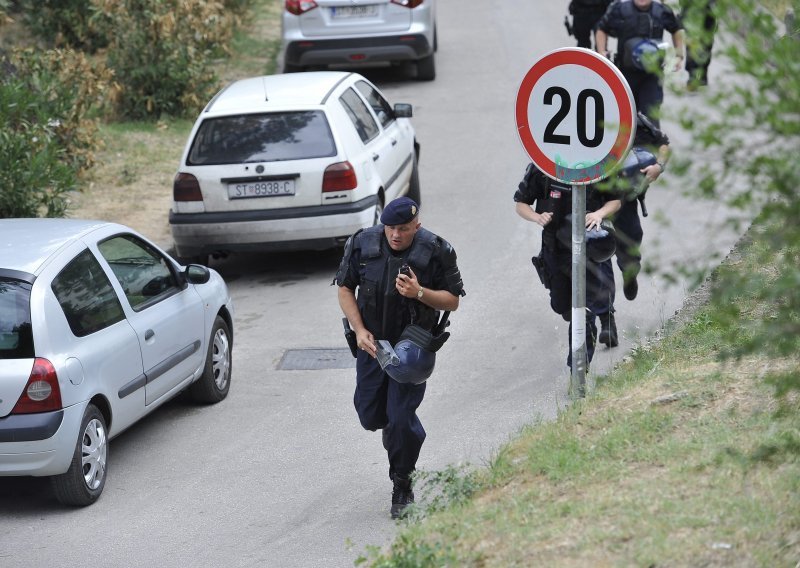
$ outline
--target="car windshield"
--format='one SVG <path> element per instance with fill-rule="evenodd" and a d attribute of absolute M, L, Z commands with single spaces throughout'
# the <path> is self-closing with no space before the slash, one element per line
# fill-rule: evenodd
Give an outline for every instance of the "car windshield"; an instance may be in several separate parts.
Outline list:
<path fill-rule="evenodd" d="M 0 278 L 0 360 L 7 359 L 30 358 L 34 356 L 30 310 L 30 301 L 31 285 L 26 282 L 10 279 Z"/>
<path fill-rule="evenodd" d="M 193 142 L 186 165 L 212 165 L 254 162 L 266 162 L 328 157 L 336 155 L 336 148 L 326 116 L 323 111 L 304 111 L 261 114 L 249 114 L 209 119 L 202 123 Z"/>

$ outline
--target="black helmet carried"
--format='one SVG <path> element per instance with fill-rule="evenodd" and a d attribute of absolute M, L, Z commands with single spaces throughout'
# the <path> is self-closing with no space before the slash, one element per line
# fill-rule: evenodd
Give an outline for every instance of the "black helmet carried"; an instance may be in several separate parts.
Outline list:
<path fill-rule="evenodd" d="M 603 262 L 609 259 L 614 255 L 616 247 L 616 241 L 615 230 L 611 221 L 607 219 L 603 219 L 599 228 L 593 228 L 586 231 L 586 250 L 587 258 L 595 262 Z"/>
<path fill-rule="evenodd" d="M 420 384 L 426 381 L 432 374 L 435 364 L 436 354 L 426 350 L 410 339 L 402 339 L 393 347 L 397 357 L 397 362 L 388 364 L 384 369 L 392 379 L 403 384 Z"/>
<path fill-rule="evenodd" d="M 616 247 L 616 236 L 614 227 L 612 222 L 607 219 L 603 219 L 599 228 L 585 230 L 586 257 L 593 262 L 603 262 L 614 255 Z M 571 248 L 572 231 L 571 226 L 571 214 L 565 218 L 566 222 L 561 225 L 557 231 L 557 238 L 566 248 Z"/>
<path fill-rule="evenodd" d="M 410 324 L 403 332 L 393 349 L 393 356 L 386 358 L 378 357 L 385 372 L 394 380 L 403 384 L 420 384 L 426 381 L 431 375 L 434 369 L 437 352 L 449 337 L 449 332 L 441 332 L 436 335 L 415 324 Z M 446 315 L 439 324 L 438 332 L 446 326 Z"/>
<path fill-rule="evenodd" d="M 649 166 L 657 163 L 657 159 L 655 155 L 647 149 L 639 147 L 634 147 L 630 151 L 623 162 L 622 166 L 617 175 L 623 180 L 626 197 L 629 201 L 632 201 L 646 190 L 649 183 L 641 170 Z"/>
<path fill-rule="evenodd" d="M 666 52 L 667 44 L 662 42 L 658 42 L 651 38 L 636 37 L 628 39 L 624 44 L 623 49 L 623 64 L 625 68 L 645 72 L 652 73 L 663 66 L 666 58 Z"/>

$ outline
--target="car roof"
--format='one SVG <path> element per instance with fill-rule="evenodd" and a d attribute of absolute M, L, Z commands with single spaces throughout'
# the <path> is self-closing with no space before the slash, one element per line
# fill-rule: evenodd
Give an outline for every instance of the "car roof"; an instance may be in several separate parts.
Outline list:
<path fill-rule="evenodd" d="M 333 71 L 280 74 L 255 77 L 238 80 L 228 85 L 213 98 L 206 107 L 203 114 L 225 114 L 271 110 L 281 108 L 299 108 L 322 105 L 333 90 L 346 79 L 357 74 L 349 72 Z"/>
<path fill-rule="evenodd" d="M 37 274 L 48 259 L 61 249 L 97 229 L 115 224 L 103 221 L 90 220 L 41 218 L 27 218 L 23 219 L 0 219 L 0 269 L 6 269 Z M 120 229 L 125 229 L 120 225 Z"/>

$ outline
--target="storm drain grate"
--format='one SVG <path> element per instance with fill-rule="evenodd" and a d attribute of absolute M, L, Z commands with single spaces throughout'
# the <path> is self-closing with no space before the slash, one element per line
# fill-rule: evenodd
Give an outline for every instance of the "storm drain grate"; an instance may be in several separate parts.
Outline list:
<path fill-rule="evenodd" d="M 343 348 L 324 348 L 322 349 L 290 349 L 285 352 L 278 366 L 278 370 L 312 370 L 335 369 L 355 368 L 356 364 L 356 360 L 352 355 L 349 349 Z"/>

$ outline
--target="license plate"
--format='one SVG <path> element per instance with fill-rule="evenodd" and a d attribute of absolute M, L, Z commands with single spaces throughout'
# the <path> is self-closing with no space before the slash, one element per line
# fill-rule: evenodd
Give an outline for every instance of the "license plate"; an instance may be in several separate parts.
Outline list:
<path fill-rule="evenodd" d="M 273 180 L 233 183 L 228 184 L 228 192 L 231 199 L 249 198 L 279 196 L 291 195 L 295 194 L 295 179 L 286 179 L 284 180 Z"/>
<path fill-rule="evenodd" d="M 331 10 L 333 19 L 359 18 L 372 17 L 378 16 L 378 5 L 370 4 L 372 5 L 332 7 Z"/>

